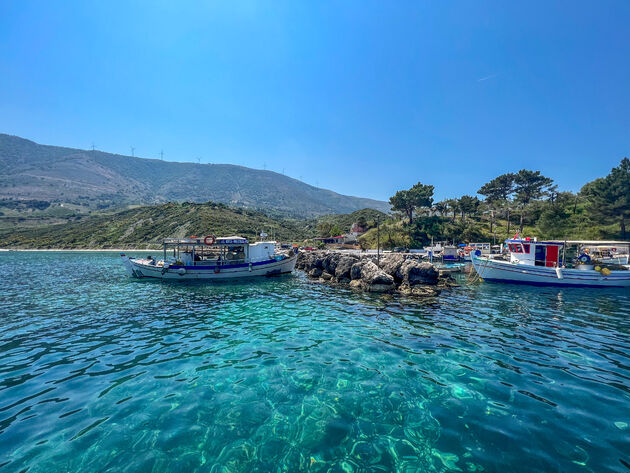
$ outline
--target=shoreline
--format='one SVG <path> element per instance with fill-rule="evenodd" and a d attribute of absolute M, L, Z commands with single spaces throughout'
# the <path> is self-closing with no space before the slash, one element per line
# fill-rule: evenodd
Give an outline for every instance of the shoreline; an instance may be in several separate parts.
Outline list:
<path fill-rule="evenodd" d="M 96 249 L 85 248 L 79 249 L 24 249 L 4 248 L 0 248 L 0 252 L 140 252 L 149 252 L 162 251 L 162 249 L 118 249 L 114 248 L 110 249 L 104 249 L 100 248 Z"/>

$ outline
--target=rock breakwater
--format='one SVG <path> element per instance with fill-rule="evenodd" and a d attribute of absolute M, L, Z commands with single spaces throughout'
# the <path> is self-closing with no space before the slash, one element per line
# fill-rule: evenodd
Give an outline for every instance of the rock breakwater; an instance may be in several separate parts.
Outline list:
<path fill-rule="evenodd" d="M 415 296 L 433 296 L 439 294 L 442 287 L 452 285 L 452 279 L 449 275 L 441 276 L 435 266 L 427 262 L 422 262 L 397 254 L 389 254 L 381 257 L 380 265 L 376 265 L 376 256 L 371 254 L 355 254 L 331 251 L 314 251 L 312 252 L 301 252 L 298 256 L 296 268 L 305 272 L 309 278 L 315 279 L 321 282 L 339 284 L 373 293 L 398 293 Z"/>

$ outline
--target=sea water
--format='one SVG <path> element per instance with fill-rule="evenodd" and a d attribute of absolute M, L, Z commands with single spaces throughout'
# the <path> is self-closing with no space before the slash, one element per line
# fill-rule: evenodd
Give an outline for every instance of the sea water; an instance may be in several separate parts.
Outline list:
<path fill-rule="evenodd" d="M 167 472 L 560 472 L 630 472 L 630 291 L 606 289 L 551 289 L 483 283 L 449 289 L 436 299 L 417 300 L 369 295 L 312 283 L 301 275 L 236 283 L 191 284 L 129 279 L 115 253 L 19 253 L 0 253 L 0 472 Z"/>

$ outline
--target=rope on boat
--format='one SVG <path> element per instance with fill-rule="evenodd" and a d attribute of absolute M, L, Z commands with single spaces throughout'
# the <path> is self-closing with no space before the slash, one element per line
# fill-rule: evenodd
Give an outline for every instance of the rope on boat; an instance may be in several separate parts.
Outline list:
<path fill-rule="evenodd" d="M 489 265 L 490 261 L 489 259 L 485 259 L 483 263 L 484 263 L 482 268 L 480 264 L 480 268 L 479 272 L 475 267 L 473 262 L 473 274 L 468 276 L 467 283 L 470 284 L 474 284 L 479 282 L 483 279 L 479 273 Z"/>

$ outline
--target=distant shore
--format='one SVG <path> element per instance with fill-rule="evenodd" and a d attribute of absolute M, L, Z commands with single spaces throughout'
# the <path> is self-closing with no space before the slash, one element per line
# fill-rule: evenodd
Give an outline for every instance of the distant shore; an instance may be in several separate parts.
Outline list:
<path fill-rule="evenodd" d="M 61 248 L 57 249 L 36 249 L 38 248 L 28 249 L 0 248 L 0 252 L 13 252 L 11 251 L 20 252 L 151 252 L 162 251 L 162 249 L 115 249 L 117 248 L 109 249 L 104 249 L 100 248 L 96 249 L 87 248 L 77 249 L 65 249 Z"/>

